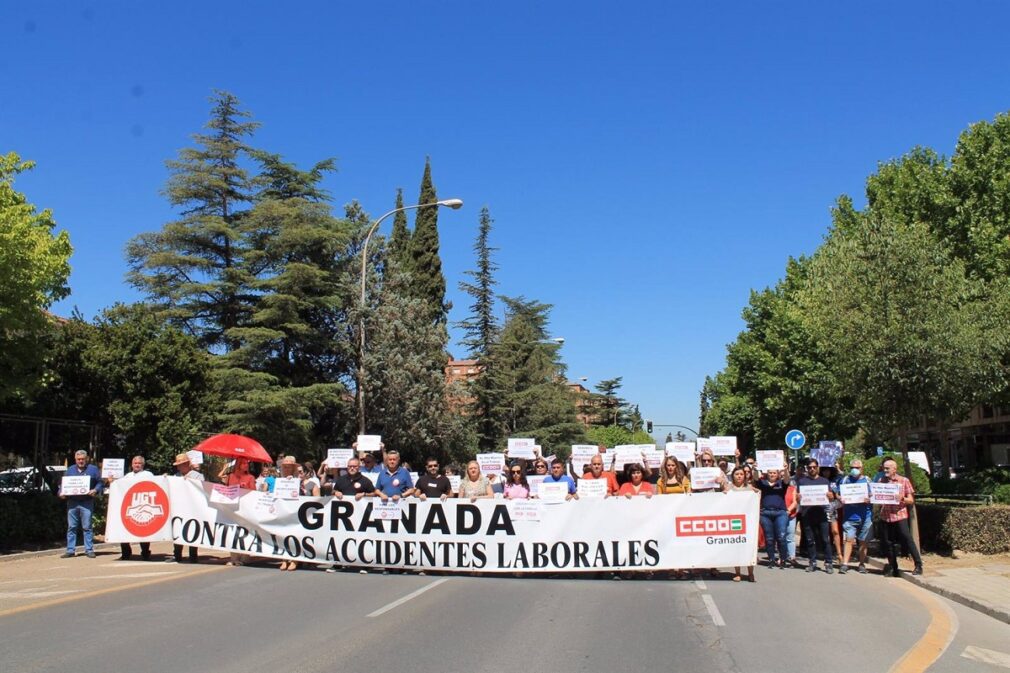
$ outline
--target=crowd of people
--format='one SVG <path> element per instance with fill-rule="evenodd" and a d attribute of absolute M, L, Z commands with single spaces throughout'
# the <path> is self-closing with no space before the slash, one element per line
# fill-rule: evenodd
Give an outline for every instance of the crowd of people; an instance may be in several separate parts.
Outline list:
<path fill-rule="evenodd" d="M 475 459 L 460 468 L 429 457 L 424 462 L 424 472 L 415 478 L 396 450 L 382 450 L 380 462 L 371 452 L 358 452 L 339 468 L 328 463 L 298 462 L 294 456 L 283 456 L 275 467 L 265 467 L 254 476 L 249 460 L 238 458 L 225 465 L 216 476 L 223 484 L 272 493 L 280 480 L 297 480 L 299 495 L 362 499 L 370 496 L 386 501 L 462 498 L 474 502 L 481 498 L 528 499 L 538 497 L 537 483 L 561 483 L 567 500 L 579 499 L 579 480 L 604 480 L 603 498 L 626 498 L 745 491 L 759 492 L 761 538 L 768 566 L 779 569 L 804 567 L 806 572 L 845 573 L 852 569 L 865 574 L 868 544 L 874 531 L 874 507 L 867 496 L 855 502 L 851 497 L 842 502 L 842 485 L 878 482 L 898 484 L 900 504 L 879 505 L 877 533 L 889 561 L 883 573 L 900 577 L 898 557 L 904 548 L 914 561 L 913 574 L 922 574 L 922 560 L 909 529 L 909 507 L 915 502 L 912 482 L 898 473 L 897 462 L 890 458 L 882 462 L 881 472 L 871 478 L 863 473 L 863 461 L 855 457 L 844 474 L 839 464 L 822 466 L 811 456 L 793 466 L 759 472 L 754 458 L 737 456 L 734 464 L 705 450 L 696 456 L 697 467 L 719 467 L 716 479 L 704 488 L 692 488 L 691 468 L 671 455 L 664 455 L 657 470 L 652 470 L 646 456 L 617 470 L 615 456 L 606 465 L 607 449 L 601 445 L 582 471 L 558 458 L 506 459 L 503 471 L 486 474 Z M 78 528 L 82 529 L 86 556 L 94 558 L 91 521 L 95 498 L 107 486 L 85 451 L 78 451 L 67 476 L 90 476 L 92 489 L 85 495 L 62 495 L 68 505 L 67 558 L 75 555 Z M 173 463 L 176 476 L 203 482 L 204 476 L 184 452 Z M 131 470 L 120 479 L 137 479 L 151 476 L 141 455 L 131 459 Z M 805 487 L 819 487 L 826 492 L 826 503 L 804 503 L 800 495 Z M 734 569 L 733 581 L 755 581 L 754 567 Z M 176 544 L 170 561 L 182 562 L 184 548 Z M 232 553 L 227 563 L 240 566 L 249 559 Z M 140 543 L 141 559 L 150 560 L 150 544 Z M 122 559 L 132 558 L 132 545 L 122 544 Z M 281 570 L 296 570 L 298 561 L 283 561 Z M 188 548 L 188 560 L 198 562 L 197 548 Z M 798 561 L 798 547 L 805 545 L 805 565 Z M 677 571 L 674 578 L 689 578 L 690 573 Z"/>

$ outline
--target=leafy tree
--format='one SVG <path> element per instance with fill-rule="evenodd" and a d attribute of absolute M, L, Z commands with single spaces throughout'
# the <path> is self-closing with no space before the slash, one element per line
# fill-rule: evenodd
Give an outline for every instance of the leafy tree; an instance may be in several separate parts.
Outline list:
<path fill-rule="evenodd" d="M 498 338 L 499 328 L 494 312 L 495 297 L 494 292 L 495 281 L 494 273 L 498 268 L 490 256 L 496 249 L 489 246 L 489 236 L 493 219 L 485 206 L 480 212 L 478 236 L 473 248 L 477 259 L 477 270 L 464 272 L 475 282 L 460 282 L 460 289 L 471 296 L 474 300 L 470 307 L 471 314 L 457 325 L 464 331 L 463 343 L 468 349 L 469 356 L 478 362 L 481 371 L 469 384 L 468 397 L 473 400 L 468 411 L 474 422 L 479 448 L 486 451 L 493 449 L 500 442 L 501 432 L 495 421 L 493 411 L 496 401 L 495 391 L 488 368 L 490 364 L 490 354 Z"/>
<path fill-rule="evenodd" d="M 430 319 L 445 326 L 450 306 L 445 302 L 446 285 L 441 266 L 437 225 L 438 206 L 417 209 L 413 234 L 410 240 L 410 252 L 411 262 L 407 270 L 411 275 L 411 282 L 414 295 L 428 304 Z M 428 204 L 437 202 L 438 198 L 432 181 L 430 160 L 426 160 L 420 191 L 418 204 Z"/>
<path fill-rule="evenodd" d="M 642 430 L 632 431 L 620 425 L 608 425 L 589 428 L 585 434 L 589 443 L 611 447 L 626 444 L 652 444 L 656 441 L 652 436 Z"/>
<path fill-rule="evenodd" d="M 623 411 L 627 401 L 617 395 L 617 391 L 621 388 L 623 376 L 610 379 L 602 380 L 594 386 L 598 394 L 593 397 L 593 405 L 597 410 L 597 417 L 594 423 L 602 425 L 606 424 L 617 425 L 625 423 Z"/>
<path fill-rule="evenodd" d="M 498 342 L 491 350 L 489 376 L 499 403 L 493 413 L 502 430 L 501 436 L 531 436 L 536 438 L 547 454 L 556 453 L 566 455 L 571 444 L 578 443 L 584 434 L 584 428 L 576 421 L 574 400 L 565 383 L 565 368 L 558 355 L 558 344 L 545 343 L 550 306 L 523 298 L 501 297 L 506 305 L 506 319 Z"/>
<path fill-rule="evenodd" d="M 28 394 L 37 386 L 43 366 L 44 350 L 43 336 L 49 327 L 50 319 L 44 311 L 54 302 L 68 295 L 69 260 L 72 250 L 66 231 L 55 233 L 56 223 L 49 209 L 39 212 L 13 185 L 16 176 L 33 168 L 34 162 L 21 160 L 18 154 L 11 152 L 0 156 L 0 345 L 0 371 L 0 401 Z"/>
<path fill-rule="evenodd" d="M 248 267 L 247 212 L 241 208 L 253 200 L 253 180 L 239 161 L 251 151 L 244 141 L 258 126 L 257 122 L 245 121 L 250 115 L 240 109 L 238 99 L 230 93 L 217 90 L 211 98 L 212 107 L 208 133 L 193 135 L 198 147 L 180 150 L 178 159 L 167 162 L 171 175 L 164 193 L 172 205 L 183 209 L 181 219 L 165 224 L 159 232 L 141 234 L 130 241 L 126 249 L 132 272 L 128 276 L 131 283 L 150 297 L 164 315 L 198 337 L 205 346 L 229 349 L 239 346 L 234 336 L 229 336 L 228 331 L 241 325 L 248 319 L 254 299 L 250 285 L 257 271 Z"/>

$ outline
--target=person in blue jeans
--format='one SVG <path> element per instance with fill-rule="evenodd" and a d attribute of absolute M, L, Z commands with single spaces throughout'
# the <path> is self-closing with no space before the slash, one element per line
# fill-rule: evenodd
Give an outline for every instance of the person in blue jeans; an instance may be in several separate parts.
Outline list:
<path fill-rule="evenodd" d="M 802 536 L 807 548 L 809 562 L 806 571 L 814 573 L 817 569 L 817 547 L 819 541 L 824 549 L 824 570 L 828 575 L 833 573 L 833 558 L 829 524 L 826 513 L 827 505 L 806 503 L 803 500 L 804 487 L 812 487 L 825 490 L 828 503 L 836 497 L 831 490 L 829 480 L 819 475 L 819 465 L 816 459 L 810 458 L 806 468 L 807 476 L 801 476 L 797 478 L 797 487 L 800 493 L 799 517 L 802 525 Z"/>
<path fill-rule="evenodd" d="M 773 567 L 784 568 L 785 561 L 789 558 L 786 542 L 787 526 L 790 520 L 785 498 L 789 485 L 780 478 L 779 470 L 768 470 L 766 478 L 758 480 L 756 487 L 761 493 L 760 510 L 760 521 L 765 537 L 765 545 L 768 556 L 769 565 Z"/>
<path fill-rule="evenodd" d="M 84 495 L 66 495 L 60 492 L 59 497 L 67 501 L 68 511 L 67 551 L 61 558 L 71 558 L 75 556 L 77 543 L 77 527 L 82 528 L 85 551 L 87 558 L 95 558 L 93 544 L 92 519 L 95 496 L 101 493 L 103 489 L 103 483 L 98 468 L 94 465 L 89 463 L 89 457 L 87 451 L 79 450 L 75 453 L 75 464 L 70 466 L 65 473 L 66 477 L 81 476 L 86 476 L 90 478 L 90 490 Z"/>

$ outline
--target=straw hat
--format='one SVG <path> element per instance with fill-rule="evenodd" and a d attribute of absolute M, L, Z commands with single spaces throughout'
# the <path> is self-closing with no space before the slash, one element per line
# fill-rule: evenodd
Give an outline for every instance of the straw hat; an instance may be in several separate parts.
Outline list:
<path fill-rule="evenodd" d="M 175 461 L 172 466 L 178 466 L 182 464 L 191 462 L 189 457 L 186 453 L 177 454 Z"/>

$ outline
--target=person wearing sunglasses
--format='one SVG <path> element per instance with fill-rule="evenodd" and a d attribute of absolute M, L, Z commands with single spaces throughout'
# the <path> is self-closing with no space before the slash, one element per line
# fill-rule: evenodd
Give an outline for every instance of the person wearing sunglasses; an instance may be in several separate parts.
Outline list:
<path fill-rule="evenodd" d="M 729 485 L 724 472 L 720 472 L 718 476 L 716 486 L 708 488 L 698 489 L 693 489 L 692 493 L 722 492 L 726 490 Z M 706 468 L 717 467 L 715 459 L 713 454 L 707 451 L 703 451 L 699 456 L 696 466 Z"/>
<path fill-rule="evenodd" d="M 437 498 L 444 502 L 450 495 L 452 490 L 449 479 L 445 476 L 439 474 L 440 465 L 437 459 L 433 457 L 428 457 L 425 461 L 425 474 L 419 477 L 415 485 L 415 494 L 419 499 L 423 501 L 429 498 Z"/>
<path fill-rule="evenodd" d="M 506 499 L 519 499 L 524 500 L 530 498 L 530 488 L 525 474 L 526 470 L 524 461 L 520 461 L 508 468 L 509 478 L 503 489 L 503 494 Z"/>
<path fill-rule="evenodd" d="M 817 553 L 818 541 L 822 544 L 824 551 L 824 570 L 828 575 L 833 573 L 833 558 L 829 524 L 825 505 L 812 505 L 804 502 L 803 493 L 803 488 L 812 486 L 823 487 L 827 492 L 827 496 L 829 503 L 834 497 L 827 478 L 820 476 L 819 462 L 812 457 L 806 465 L 806 476 L 798 476 L 797 485 L 800 492 L 799 515 L 802 528 L 802 538 L 806 545 L 809 560 L 806 572 L 813 572 L 817 571 Z"/>

